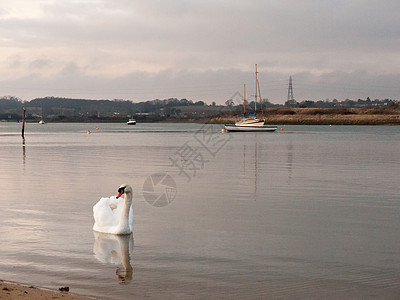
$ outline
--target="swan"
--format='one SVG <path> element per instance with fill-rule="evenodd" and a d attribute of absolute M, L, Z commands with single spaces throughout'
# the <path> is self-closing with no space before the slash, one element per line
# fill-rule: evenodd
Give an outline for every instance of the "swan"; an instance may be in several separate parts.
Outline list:
<path fill-rule="evenodd" d="M 132 233 L 133 223 L 133 218 L 132 201 L 133 191 L 131 185 L 123 184 L 118 189 L 118 195 L 107 198 L 101 198 L 93 207 L 93 212 L 95 223 L 93 227 L 94 231 L 119 235 L 128 234 Z M 124 199 L 119 198 L 124 194 Z"/>

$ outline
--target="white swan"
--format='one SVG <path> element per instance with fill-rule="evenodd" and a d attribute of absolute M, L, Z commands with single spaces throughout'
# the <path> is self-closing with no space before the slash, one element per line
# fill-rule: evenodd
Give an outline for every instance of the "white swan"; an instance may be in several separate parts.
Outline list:
<path fill-rule="evenodd" d="M 120 235 L 123 234 L 128 234 L 132 233 L 133 223 L 132 196 L 133 192 L 131 186 L 126 184 L 124 184 L 119 187 L 117 196 L 113 196 L 109 198 L 101 198 L 93 207 L 93 212 L 95 223 L 92 229 L 95 231 Z M 124 199 L 119 198 L 124 193 Z"/>

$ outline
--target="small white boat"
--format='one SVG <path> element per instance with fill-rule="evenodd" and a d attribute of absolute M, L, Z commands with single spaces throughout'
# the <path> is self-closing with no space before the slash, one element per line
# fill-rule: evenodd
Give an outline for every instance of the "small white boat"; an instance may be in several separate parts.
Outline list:
<path fill-rule="evenodd" d="M 39 121 L 39 124 L 45 124 L 45 121 L 43 119 Z"/>
<path fill-rule="evenodd" d="M 126 124 L 129 125 L 136 125 L 136 120 L 132 118 L 130 118 Z"/>
<path fill-rule="evenodd" d="M 238 126 L 234 124 L 225 124 L 224 128 L 228 131 L 231 132 L 273 132 L 277 130 L 277 127 L 273 125 L 253 126 L 248 125 L 246 126 Z"/>

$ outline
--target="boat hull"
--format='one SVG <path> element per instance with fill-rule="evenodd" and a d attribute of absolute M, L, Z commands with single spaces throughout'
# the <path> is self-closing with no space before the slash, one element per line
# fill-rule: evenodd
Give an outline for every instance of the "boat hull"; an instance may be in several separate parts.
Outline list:
<path fill-rule="evenodd" d="M 256 126 L 237 126 L 234 124 L 226 124 L 225 127 L 226 130 L 230 132 L 273 132 L 277 130 L 277 127 L 272 125 Z"/>
<path fill-rule="evenodd" d="M 126 124 L 129 125 L 136 125 L 136 120 L 134 119 L 129 119 Z"/>
<path fill-rule="evenodd" d="M 260 127 L 264 126 L 264 120 L 252 119 L 244 119 L 239 121 L 234 124 L 236 126 L 256 126 Z"/>

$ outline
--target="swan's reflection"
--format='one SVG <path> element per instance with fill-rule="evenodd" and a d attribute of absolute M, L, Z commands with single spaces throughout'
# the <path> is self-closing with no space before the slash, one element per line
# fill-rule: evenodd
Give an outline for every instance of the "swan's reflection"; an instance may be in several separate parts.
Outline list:
<path fill-rule="evenodd" d="M 130 258 L 133 252 L 134 243 L 133 240 L 133 234 L 127 235 L 116 235 L 97 232 L 93 231 L 95 239 L 93 247 L 93 251 L 95 256 L 100 262 L 105 263 L 110 263 L 123 266 L 123 271 L 119 266 L 116 271 L 116 274 L 122 284 L 133 279 L 133 269 L 130 263 Z"/>

